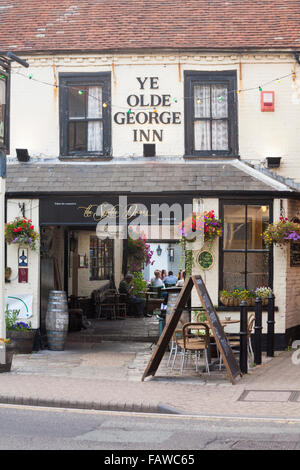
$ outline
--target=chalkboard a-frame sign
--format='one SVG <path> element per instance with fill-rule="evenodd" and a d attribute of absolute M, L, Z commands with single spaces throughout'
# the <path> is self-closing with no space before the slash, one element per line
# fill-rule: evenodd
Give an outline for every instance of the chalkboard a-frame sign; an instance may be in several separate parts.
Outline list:
<path fill-rule="evenodd" d="M 234 379 L 241 374 L 239 366 L 235 358 L 217 314 L 201 276 L 199 275 L 187 278 L 168 321 L 160 337 L 155 349 L 142 377 L 142 381 L 150 375 L 154 376 L 175 330 L 183 310 L 191 294 L 193 286 L 195 288 L 205 312 L 209 326 L 212 332 L 221 355 L 229 377 L 232 383 L 235 383 Z"/>

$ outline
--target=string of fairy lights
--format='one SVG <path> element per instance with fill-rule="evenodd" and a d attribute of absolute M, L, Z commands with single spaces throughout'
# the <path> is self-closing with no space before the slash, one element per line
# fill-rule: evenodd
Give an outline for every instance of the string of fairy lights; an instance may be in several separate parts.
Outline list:
<path fill-rule="evenodd" d="M 112 104 L 111 99 L 104 101 L 96 96 L 92 95 L 88 90 L 89 87 L 83 87 L 53 83 L 52 83 L 36 78 L 31 72 L 27 75 L 24 73 L 16 71 L 12 71 L 13 74 L 19 75 L 30 80 L 58 89 L 72 89 L 80 95 L 85 94 L 92 99 L 101 103 L 102 108 L 105 109 L 109 107 L 112 108 L 122 109 L 126 110 L 128 114 L 132 113 L 132 107 L 118 105 Z M 226 96 L 219 94 L 216 95 L 216 101 L 221 102 L 230 94 L 239 94 L 256 90 L 260 92 L 268 85 L 275 83 L 280 84 L 282 80 L 291 77 L 294 84 L 296 83 L 297 73 L 293 71 L 287 74 L 249 88 L 226 90 Z M 196 96 L 185 96 L 182 98 L 173 97 L 172 102 L 177 103 L 181 100 L 194 100 L 199 105 L 203 104 L 207 100 L 211 100 L 211 96 L 202 97 L 194 95 Z M 134 110 L 136 111 L 141 110 L 145 111 L 145 106 L 141 108 L 135 105 Z M 149 107 L 154 113 L 158 113 L 157 107 Z M 0 74 L 0 79 L 6 79 L 6 74 Z"/>

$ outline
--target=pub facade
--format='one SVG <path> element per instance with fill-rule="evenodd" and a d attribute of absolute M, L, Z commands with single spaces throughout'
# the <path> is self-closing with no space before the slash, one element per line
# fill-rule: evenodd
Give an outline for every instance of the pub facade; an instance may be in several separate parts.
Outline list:
<path fill-rule="evenodd" d="M 281 349 L 299 336 L 300 267 L 296 245 L 266 246 L 261 235 L 269 224 L 283 218 L 300 219 L 300 170 L 299 163 L 300 73 L 299 56 L 290 43 L 288 51 L 283 45 L 270 50 L 266 40 L 265 47 L 238 47 L 227 40 L 227 50 L 177 45 L 175 49 L 140 47 L 134 50 L 125 43 L 103 51 L 83 49 L 74 43 L 74 51 L 61 38 L 52 45 L 25 47 L 19 44 L 18 53 L 30 64 L 27 71 L 12 63 L 9 107 L 5 111 L 9 117 L 11 131 L 7 145 L 7 179 L 6 220 L 10 221 L 17 217 L 28 217 L 40 232 L 40 250 L 26 250 L 27 275 L 20 275 L 20 255 L 18 246 L 7 245 L 6 262 L 13 272 L 6 289 L 7 296 L 32 295 L 32 327 L 43 329 L 47 294 L 52 287 L 66 290 L 69 295 L 86 297 L 112 280 L 117 286 L 126 270 L 126 242 L 128 226 L 139 222 L 155 254 L 155 267 L 164 267 L 177 273 L 180 263 L 178 224 L 192 212 L 213 210 L 224 226 L 222 236 L 210 245 L 199 246 L 199 251 L 206 249 L 213 255 L 211 265 L 205 270 L 194 258 L 193 273 L 202 275 L 213 301 L 221 315 L 239 316 L 239 308 L 225 306 L 220 299 L 220 291 L 251 290 L 264 286 L 272 288 L 276 299 L 276 347 Z M 98 235 L 108 222 L 114 236 L 108 238 Z M 266 311 L 262 327 L 266 330 Z"/>

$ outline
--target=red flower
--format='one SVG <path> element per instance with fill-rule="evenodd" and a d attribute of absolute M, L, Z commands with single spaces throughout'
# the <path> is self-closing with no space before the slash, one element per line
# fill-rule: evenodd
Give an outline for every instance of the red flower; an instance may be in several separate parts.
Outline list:
<path fill-rule="evenodd" d="M 30 229 L 32 229 L 33 231 L 34 227 L 33 224 L 32 226 L 31 224 Z"/>

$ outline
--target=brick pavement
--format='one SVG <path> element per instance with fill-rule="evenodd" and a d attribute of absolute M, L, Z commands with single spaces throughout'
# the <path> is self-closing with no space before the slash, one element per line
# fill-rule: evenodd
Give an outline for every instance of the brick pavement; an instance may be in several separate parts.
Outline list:
<path fill-rule="evenodd" d="M 184 413 L 220 416 L 275 417 L 279 418 L 300 419 L 300 381 L 299 366 L 292 365 L 290 352 L 277 353 L 276 357 L 251 370 L 249 374 L 238 380 L 235 386 L 231 384 L 225 373 L 217 371 L 210 375 L 195 373 L 192 362 L 180 376 L 178 369 L 171 371 L 167 366 L 168 353 L 163 359 L 155 376 L 141 382 L 141 378 L 152 352 L 151 343 L 123 342 L 105 342 L 99 343 L 69 343 L 63 352 L 45 350 L 29 355 L 18 355 L 14 357 L 12 371 L 0 375 L 0 403 L 12 403 L 129 411 L 175 411 Z"/>

